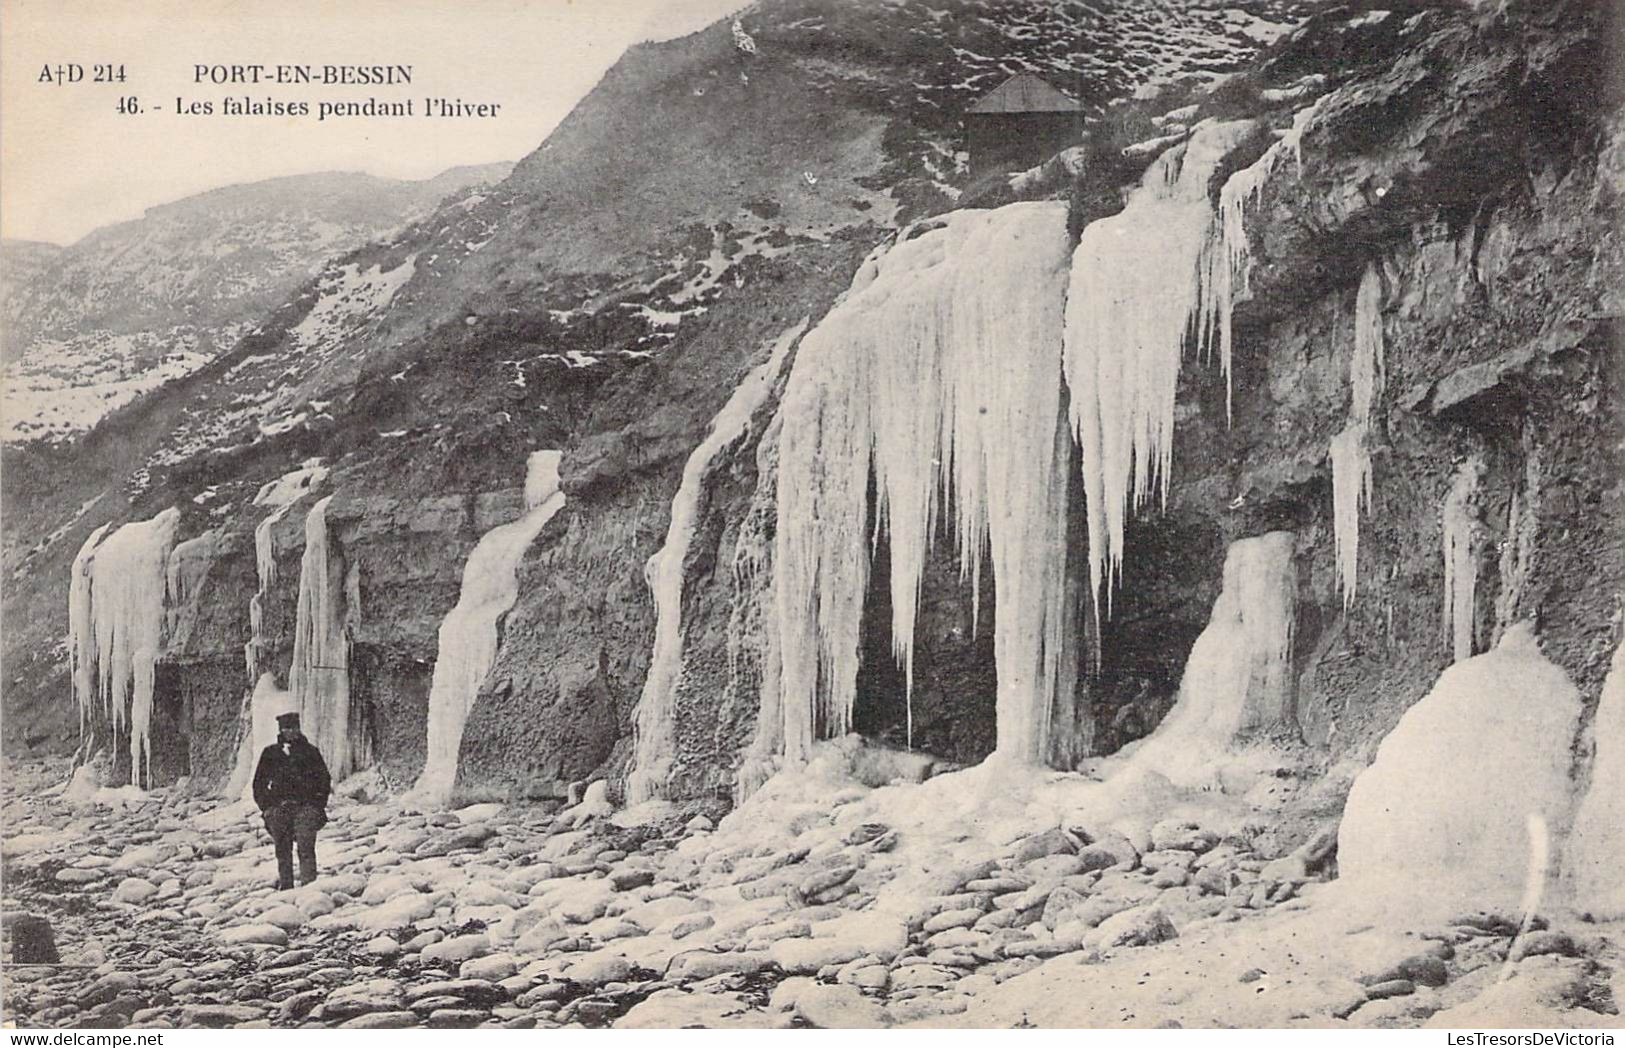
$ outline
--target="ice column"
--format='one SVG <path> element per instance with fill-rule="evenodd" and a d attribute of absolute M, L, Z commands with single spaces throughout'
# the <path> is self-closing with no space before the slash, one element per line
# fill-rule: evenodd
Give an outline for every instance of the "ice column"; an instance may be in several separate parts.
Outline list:
<path fill-rule="evenodd" d="M 1369 511 L 1372 495 L 1372 468 L 1369 445 L 1373 412 L 1384 386 L 1384 349 L 1381 310 L 1382 285 L 1380 273 L 1375 263 L 1367 264 L 1356 297 L 1354 349 L 1350 367 L 1351 402 L 1347 424 L 1329 445 L 1332 470 L 1334 536 L 1337 575 L 1346 609 L 1353 606 L 1357 587 L 1360 514 Z"/>
<path fill-rule="evenodd" d="M 259 677 L 248 701 L 248 722 L 240 743 L 233 771 L 224 793 L 225 797 L 252 802 L 252 786 L 258 758 L 263 749 L 275 742 L 278 732 L 276 717 L 290 709 L 293 704 L 291 693 L 277 686 L 274 674 L 266 672 Z"/>
<path fill-rule="evenodd" d="M 326 514 L 333 496 L 329 495 L 314 504 L 305 519 L 305 547 L 302 559 L 292 666 L 289 677 L 289 691 L 302 716 L 304 732 L 324 755 L 335 782 L 356 769 L 358 756 L 351 739 L 349 672 L 349 638 L 346 628 L 342 562 L 331 556 Z"/>
<path fill-rule="evenodd" d="M 1043 756 L 1064 641 L 1064 542 L 1065 498 L 1070 443 L 1061 428 L 1060 356 L 1067 260 L 1064 208 L 1054 203 L 1023 203 L 991 211 L 960 211 L 905 233 L 903 241 L 865 261 L 846 296 L 803 341 L 783 402 L 774 563 L 782 661 L 783 750 L 789 760 L 803 759 L 812 741 L 848 731 L 855 694 L 861 613 L 869 575 L 869 544 L 886 536 L 892 563 L 893 649 L 912 686 L 912 647 L 921 576 L 944 504 L 950 504 L 963 573 L 979 588 L 983 555 L 990 551 L 995 568 L 998 755 L 1032 761 Z M 867 499 L 872 469 L 876 504 Z"/>
<path fill-rule="evenodd" d="M 682 668 L 682 609 L 685 564 L 701 511 L 706 482 L 716 459 L 736 444 L 745 433 L 753 415 L 768 398 L 783 371 L 791 349 L 807 327 L 805 320 L 781 334 L 773 345 L 768 359 L 748 373 L 712 421 L 709 432 L 688 458 L 675 496 L 665 544 L 648 560 L 644 574 L 657 610 L 656 630 L 650 666 L 633 719 L 633 754 L 627 781 L 627 803 L 636 804 L 661 796 L 670 774 L 675 747 L 677 689 Z"/>
<path fill-rule="evenodd" d="M 1441 514 L 1445 597 L 1443 615 L 1444 632 L 1451 643 L 1454 661 L 1459 662 L 1472 657 L 1475 645 L 1477 560 L 1482 531 L 1477 512 L 1478 491 L 1484 468 L 1480 460 L 1474 458 L 1463 462 L 1458 469 Z"/>
<path fill-rule="evenodd" d="M 517 570 L 521 558 L 543 528 L 564 505 L 566 496 L 559 489 L 560 451 L 546 450 L 532 453 L 527 461 L 526 512 L 518 519 L 490 530 L 479 540 L 465 564 L 459 600 L 441 624 L 429 700 L 426 765 L 412 792 L 422 803 L 443 804 L 451 798 L 464 726 L 479 688 L 495 660 L 499 642 L 498 624 L 518 598 Z"/>
<path fill-rule="evenodd" d="M 1357 291 L 1354 330 L 1354 349 L 1350 370 L 1351 399 L 1350 416 L 1353 421 L 1369 423 L 1385 385 L 1385 353 L 1381 311 L 1383 290 L 1381 272 L 1374 260 L 1367 264 Z"/>

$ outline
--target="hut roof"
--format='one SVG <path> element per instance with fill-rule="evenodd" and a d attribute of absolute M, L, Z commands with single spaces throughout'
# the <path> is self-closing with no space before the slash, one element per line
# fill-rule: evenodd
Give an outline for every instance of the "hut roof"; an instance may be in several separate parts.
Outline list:
<path fill-rule="evenodd" d="M 1078 112 L 1082 106 L 1036 75 L 1023 73 L 1011 77 L 975 104 L 968 112 L 979 114 L 1041 112 Z"/>

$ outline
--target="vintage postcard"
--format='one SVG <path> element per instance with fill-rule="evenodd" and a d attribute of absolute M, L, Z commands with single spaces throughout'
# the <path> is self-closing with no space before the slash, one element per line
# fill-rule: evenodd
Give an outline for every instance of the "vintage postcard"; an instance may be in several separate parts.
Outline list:
<path fill-rule="evenodd" d="M 1625 109 L 1620 10 L 1605 0 L 360 0 L 0 0 L 0 523 L 3 569 L 0 1021 L 17 1043 L 186 1044 L 238 1030 L 1086 1029 L 1142 1042 L 1160 1030 L 1432 1029 L 1449 1044 L 1611 1045 L 1625 998 Z"/>

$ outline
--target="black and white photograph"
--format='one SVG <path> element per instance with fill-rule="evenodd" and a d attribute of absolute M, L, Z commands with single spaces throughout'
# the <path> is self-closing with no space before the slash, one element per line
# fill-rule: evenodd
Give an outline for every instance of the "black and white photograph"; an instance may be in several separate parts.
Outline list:
<path fill-rule="evenodd" d="M 1595 0 L 0 0 L 0 1035 L 6 1045 L 198 1046 L 295 1032 L 401 1030 L 442 1043 L 466 1030 L 1078 1030 L 1134 1046 L 1240 1030 L 1281 1046 L 1328 1029 L 1445 1045 L 1613 1046 L 1625 996 L 1625 4 Z"/>

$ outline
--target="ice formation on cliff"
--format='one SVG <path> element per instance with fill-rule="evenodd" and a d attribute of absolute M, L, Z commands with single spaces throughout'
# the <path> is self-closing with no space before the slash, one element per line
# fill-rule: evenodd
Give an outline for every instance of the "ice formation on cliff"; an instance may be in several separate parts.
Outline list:
<path fill-rule="evenodd" d="M 1380 269 L 1374 261 L 1366 267 L 1357 291 L 1354 324 L 1354 350 L 1350 368 L 1351 419 L 1368 424 L 1385 387 L 1385 355 L 1382 310 L 1383 285 Z"/>
<path fill-rule="evenodd" d="M 1292 661 L 1298 587 L 1295 534 L 1279 531 L 1232 542 L 1226 554 L 1221 592 L 1214 605 L 1209 623 L 1190 650 L 1175 706 L 1150 737 L 1121 751 L 1132 769 L 1156 771 L 1181 788 L 1211 787 L 1216 771 L 1244 736 L 1265 734 L 1295 725 Z"/>
<path fill-rule="evenodd" d="M 728 681 L 723 702 L 753 702 L 757 710 L 755 733 L 734 771 L 733 792 L 736 804 L 745 801 L 780 768 L 783 749 L 783 730 L 780 645 L 773 584 L 773 539 L 776 522 L 776 488 L 782 415 L 775 411 L 766 425 L 756 448 L 757 487 L 747 515 L 738 527 L 731 571 L 731 606 L 727 628 Z"/>
<path fill-rule="evenodd" d="M 1228 383 L 1230 368 L 1229 322 L 1231 280 L 1215 287 L 1212 241 L 1219 236 L 1208 190 L 1218 165 L 1256 126 L 1250 121 L 1200 124 L 1188 142 L 1163 154 L 1147 171 L 1120 214 L 1092 223 L 1084 230 L 1073 257 L 1066 307 L 1064 367 L 1071 398 L 1071 423 L 1080 447 L 1087 509 L 1091 586 L 1098 615 L 1103 590 L 1109 614 L 1112 584 L 1120 580 L 1125 520 L 1156 491 L 1165 505 L 1170 480 L 1175 398 L 1185 343 L 1193 332 L 1208 347 L 1217 340 L 1221 367 Z"/>
<path fill-rule="evenodd" d="M 519 519 L 491 529 L 478 542 L 466 560 L 458 602 L 441 623 L 429 698 L 426 764 L 412 792 L 421 802 L 439 804 L 451 799 L 464 727 L 476 696 L 496 657 L 499 640 L 498 621 L 511 609 L 518 596 L 517 571 L 521 558 L 540 532 L 565 503 L 565 495 L 559 489 L 560 450 L 534 451 L 527 460 L 526 511 Z"/>
<path fill-rule="evenodd" d="M 1454 659 L 1458 662 L 1473 657 L 1476 638 L 1476 586 L 1481 527 L 1477 515 L 1478 491 L 1484 468 L 1480 460 L 1473 458 L 1463 462 L 1457 471 L 1441 513 L 1442 545 L 1445 595 L 1443 613 L 1444 632 L 1451 645 Z"/>
<path fill-rule="evenodd" d="M 256 525 L 254 534 L 258 586 L 250 601 L 250 639 L 245 645 L 245 667 L 248 681 L 258 689 L 264 655 L 263 619 L 264 603 L 271 593 L 276 581 L 277 570 L 272 529 L 287 516 L 299 499 L 322 482 L 329 472 L 319 459 L 309 459 L 300 467 L 262 486 L 253 501 L 252 505 L 273 507 L 272 511 Z"/>
<path fill-rule="evenodd" d="M 1356 596 L 1360 513 L 1369 508 L 1372 492 L 1371 464 L 1367 448 L 1368 428 L 1366 424 L 1352 421 L 1330 441 L 1329 455 L 1332 471 L 1333 523 L 1336 571 L 1345 609 L 1352 607 Z"/>
<path fill-rule="evenodd" d="M 1372 765 L 1354 781 L 1339 828 L 1339 876 L 1354 891 L 1406 914 L 1459 907 L 1514 913 L 1525 888 L 1529 815 L 1539 816 L 1547 826 L 1566 826 L 1569 808 L 1571 748 L 1581 711 L 1580 695 L 1562 670 L 1542 656 L 1532 629 L 1526 624 L 1511 628 L 1495 650 L 1448 667 L 1426 697 L 1407 710 L 1380 745 Z"/>
<path fill-rule="evenodd" d="M 1250 295 L 1251 246 L 1246 229 L 1246 212 L 1258 203 L 1267 184 L 1284 159 L 1291 156 L 1302 173 L 1302 138 L 1312 125 L 1319 108 L 1319 101 L 1296 112 L 1291 126 L 1254 163 L 1233 173 L 1221 187 L 1216 230 L 1204 251 L 1199 340 L 1205 346 L 1216 347 L 1227 374 L 1233 345 L 1232 306 Z M 1227 388 L 1227 411 L 1231 407 Z"/>
<path fill-rule="evenodd" d="M 293 701 L 290 692 L 279 688 L 272 673 L 267 672 L 260 675 L 248 699 L 248 715 L 244 733 L 240 741 L 233 771 L 224 792 L 224 796 L 252 802 L 253 777 L 256 770 L 259 754 L 276 740 L 278 732 L 276 717 L 290 709 Z"/>
<path fill-rule="evenodd" d="M 248 681 L 258 681 L 265 652 L 263 614 L 265 601 L 271 593 L 276 580 L 276 562 L 272 530 L 291 510 L 293 503 L 289 502 L 279 506 L 256 525 L 254 535 L 258 586 L 249 603 L 250 627 L 250 638 L 244 645 L 245 667 Z"/>
<path fill-rule="evenodd" d="M 114 737 L 127 730 L 133 786 L 144 782 L 150 761 L 150 733 L 156 663 L 164 641 L 168 559 L 180 518 L 179 509 L 171 508 L 146 521 L 129 523 L 103 538 L 103 528 L 93 532 L 75 560 L 70 588 L 68 644 L 82 729 L 89 722 L 94 703 L 102 702 Z"/>
<path fill-rule="evenodd" d="M 808 325 L 805 319 L 779 336 L 766 360 L 747 374 L 712 421 L 708 434 L 688 457 L 674 500 L 665 544 L 647 561 L 644 574 L 656 607 L 656 629 L 650 665 L 633 719 L 633 752 L 626 787 L 629 805 L 660 797 L 669 777 L 675 745 L 677 688 L 682 667 L 682 609 L 685 563 L 699 518 L 706 482 L 714 461 L 743 436 L 754 414 L 768 398 L 783 371 L 789 352 Z"/>
<path fill-rule="evenodd" d="M 1345 608 L 1352 607 L 1356 593 L 1358 575 L 1359 519 L 1362 512 L 1369 511 L 1372 495 L 1372 468 L 1369 445 L 1374 408 L 1382 392 L 1385 380 L 1383 334 L 1381 312 L 1382 289 L 1381 276 L 1375 263 L 1367 264 L 1356 297 L 1353 353 L 1350 366 L 1351 401 L 1347 426 L 1331 441 L 1330 456 L 1333 477 L 1334 533 L 1337 574 Z"/>
<path fill-rule="evenodd" d="M 69 657 L 70 675 L 79 712 L 80 734 L 82 738 L 89 724 L 92 697 L 96 694 L 96 653 L 94 647 L 94 621 L 92 609 L 93 556 L 109 525 L 104 523 L 93 530 L 82 545 L 70 567 L 69 606 Z"/>
<path fill-rule="evenodd" d="M 304 732 L 322 753 L 336 782 L 365 762 L 365 755 L 353 734 L 350 720 L 349 641 L 345 618 L 346 608 L 342 559 L 331 556 L 326 515 L 333 496 L 329 495 L 316 502 L 306 516 L 292 665 L 288 676 L 293 705 L 301 712 Z"/>
<path fill-rule="evenodd" d="M 998 756 L 1038 760 L 1046 747 L 1050 708 L 1062 667 L 1065 578 L 1055 565 L 1064 556 L 1065 498 L 1070 449 L 1061 420 L 1060 354 L 1068 252 L 1063 205 L 1045 202 L 954 213 L 911 231 L 891 250 L 870 256 L 845 297 L 803 341 L 783 402 L 775 567 L 782 661 L 783 753 L 792 761 L 804 760 L 813 741 L 847 732 L 855 697 L 861 611 L 869 576 L 869 545 L 884 535 L 891 551 L 892 647 L 912 686 L 912 649 L 920 580 L 946 502 L 951 508 L 963 573 L 978 587 L 984 553 L 990 550 L 995 574 Z M 872 467 L 876 505 L 867 498 Z"/>

